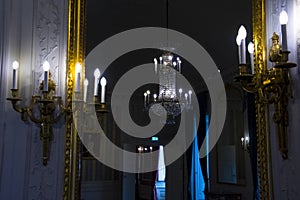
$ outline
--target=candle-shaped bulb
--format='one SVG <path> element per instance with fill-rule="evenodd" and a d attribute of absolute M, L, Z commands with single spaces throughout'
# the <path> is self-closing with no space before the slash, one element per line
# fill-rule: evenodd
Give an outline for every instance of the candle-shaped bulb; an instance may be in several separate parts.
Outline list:
<path fill-rule="evenodd" d="M 178 57 L 175 59 L 178 61 L 181 59 Z"/>
<path fill-rule="evenodd" d="M 249 53 L 252 54 L 254 53 L 254 46 L 253 42 L 249 42 L 249 43 L 247 48 Z"/>
<path fill-rule="evenodd" d="M 157 66 L 158 62 L 156 58 L 154 58 L 154 62 L 155 66 L 154 67 L 155 73 L 157 73 Z"/>
<path fill-rule="evenodd" d="M 248 47 L 248 51 L 250 55 L 251 70 L 252 74 L 254 74 L 254 55 L 253 57 L 254 50 L 254 46 L 253 42 L 249 42 Z"/>
<path fill-rule="evenodd" d="M 182 88 L 179 88 L 178 92 L 179 90 L 179 97 L 181 100 L 182 92 L 183 92 Z"/>
<path fill-rule="evenodd" d="M 242 40 L 239 34 L 238 34 L 236 38 L 236 43 L 239 47 L 241 44 L 241 42 Z"/>
<path fill-rule="evenodd" d="M 244 26 L 242 25 L 241 25 L 238 31 L 238 34 L 241 39 L 245 39 L 247 35 L 247 32 Z"/>
<path fill-rule="evenodd" d="M 83 85 L 84 83 L 84 97 L 83 98 L 84 102 L 86 102 L 87 96 L 87 90 L 89 82 L 87 78 L 85 78 Z"/>
<path fill-rule="evenodd" d="M 12 87 L 13 89 L 17 89 L 17 70 L 19 67 L 19 63 L 16 61 L 14 61 L 12 65 L 13 71 L 13 83 Z"/>
<path fill-rule="evenodd" d="M 153 94 L 154 101 L 156 101 L 157 95 L 158 94 Z"/>
<path fill-rule="evenodd" d="M 241 137 L 241 142 L 245 141 L 244 140 L 244 137 Z"/>
<path fill-rule="evenodd" d="M 104 77 L 102 77 L 100 81 L 101 87 L 101 103 L 105 103 L 105 87 L 107 83 L 106 78 Z"/>
<path fill-rule="evenodd" d="M 102 77 L 100 82 L 101 86 L 106 86 L 107 82 L 106 78 L 104 77 Z"/>
<path fill-rule="evenodd" d="M 173 65 L 175 68 L 177 64 L 174 60 Z"/>
<path fill-rule="evenodd" d="M 280 14 L 279 20 L 280 20 L 281 27 L 282 41 L 282 51 L 287 51 L 287 30 L 286 25 L 288 21 L 288 16 L 286 12 L 286 11 L 283 10 Z"/>
<path fill-rule="evenodd" d="M 99 68 L 96 68 L 94 72 L 94 77 L 96 78 L 100 78 L 100 72 Z"/>
<path fill-rule="evenodd" d="M 94 78 L 95 76 L 94 83 L 94 96 L 97 96 L 98 94 L 98 85 L 100 76 L 100 72 L 99 68 L 96 68 L 94 72 Z"/>
<path fill-rule="evenodd" d="M 236 38 L 236 43 L 238 46 L 238 54 L 239 64 L 241 64 L 241 55 L 242 57 L 241 52 L 241 44 L 242 40 L 240 34 L 238 34 Z"/>
<path fill-rule="evenodd" d="M 247 35 L 247 33 L 245 27 L 242 25 L 241 25 L 238 31 L 238 36 L 241 40 L 241 45 L 239 47 L 239 64 L 246 64 L 246 50 L 245 39 Z"/>
<path fill-rule="evenodd" d="M 43 90 L 44 91 L 48 92 L 46 91 L 48 91 L 49 73 L 50 65 L 48 61 L 45 61 L 43 64 L 44 75 Z"/>
<path fill-rule="evenodd" d="M 76 83 L 75 90 L 77 92 L 81 91 L 80 90 L 80 81 L 81 77 L 80 76 L 82 68 L 80 63 L 76 63 L 75 68 L 76 72 L 76 76 L 75 81 L 76 79 L 75 85 Z"/>
<path fill-rule="evenodd" d="M 150 90 L 148 90 L 146 92 L 148 96 L 150 94 Z"/>
<path fill-rule="evenodd" d="M 13 69 L 15 69 L 15 70 L 19 68 L 19 64 L 18 61 L 14 61 L 12 65 Z"/>
<path fill-rule="evenodd" d="M 192 91 L 190 90 L 188 91 L 189 97 L 189 104 L 191 104 L 191 99 Z"/>
<path fill-rule="evenodd" d="M 288 16 L 286 11 L 283 10 L 280 14 L 279 20 L 281 25 L 287 24 L 288 20 Z"/>
<path fill-rule="evenodd" d="M 48 61 L 45 61 L 43 64 L 43 70 L 45 71 L 49 71 L 50 67 L 50 65 Z"/>

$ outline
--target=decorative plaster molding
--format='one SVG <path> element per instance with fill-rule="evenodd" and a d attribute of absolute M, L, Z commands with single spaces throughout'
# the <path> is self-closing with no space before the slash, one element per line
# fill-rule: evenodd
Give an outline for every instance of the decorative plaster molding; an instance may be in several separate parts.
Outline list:
<path fill-rule="evenodd" d="M 61 25 L 60 19 L 60 15 L 58 5 L 60 1 L 56 0 L 39 0 L 37 3 L 37 12 L 35 18 L 36 18 L 35 37 L 36 42 L 35 49 L 36 55 L 39 55 L 35 59 L 35 65 L 34 69 L 35 73 L 34 82 L 35 82 L 34 87 L 34 93 L 39 95 L 39 85 L 43 78 L 43 70 L 42 68 L 43 62 L 47 60 L 50 64 L 50 72 L 52 75 L 52 79 L 55 83 L 59 83 L 58 76 L 59 56 L 59 43 L 58 43 L 60 35 L 60 23 Z"/>
<path fill-rule="evenodd" d="M 62 96 L 64 99 L 64 84 L 66 75 L 61 73 L 65 73 L 65 58 L 67 47 L 67 33 L 66 29 L 67 25 L 67 2 L 59 0 L 32 0 L 34 5 L 33 40 L 32 64 L 33 62 L 32 70 L 34 74 L 33 79 L 33 94 L 40 94 L 39 86 L 43 78 L 43 70 L 42 68 L 43 62 L 47 60 L 50 64 L 51 79 L 56 83 L 56 94 Z M 40 128 L 33 128 L 32 133 L 32 140 L 30 144 L 31 149 L 28 173 L 29 173 L 29 184 L 24 186 L 29 188 L 28 189 L 27 199 L 59 199 L 62 195 L 63 185 L 61 177 L 63 172 L 63 153 L 62 149 L 64 144 L 63 136 L 64 130 L 64 125 L 61 123 L 57 123 L 53 129 L 53 133 L 50 150 L 50 157 L 47 166 L 44 166 L 42 160 L 42 146 L 40 138 Z"/>

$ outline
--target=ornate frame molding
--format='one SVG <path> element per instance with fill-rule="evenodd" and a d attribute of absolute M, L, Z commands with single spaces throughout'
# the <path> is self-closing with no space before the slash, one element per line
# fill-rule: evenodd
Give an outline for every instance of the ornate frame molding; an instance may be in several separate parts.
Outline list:
<path fill-rule="evenodd" d="M 269 125 L 269 115 L 268 104 L 265 103 L 259 100 L 257 93 L 255 98 L 256 112 L 256 117 L 257 139 L 257 146 L 258 168 L 260 187 L 260 199 L 264 200 L 268 200 L 273 199 L 272 178 L 270 146 L 270 141 L 269 134 L 270 136 Z M 267 44 L 266 37 L 266 21 L 265 4 L 265 0 L 253 0 L 252 5 L 252 9 L 253 37 L 255 49 L 254 55 L 255 65 L 255 72 L 258 74 L 262 74 L 267 68 L 267 63 L 266 54 L 267 50 L 266 45 Z"/>
<path fill-rule="evenodd" d="M 85 45 L 84 46 L 85 12 L 85 0 L 68 0 L 68 35 L 67 58 L 67 68 L 66 72 L 67 84 L 66 101 L 69 106 L 68 110 L 72 110 L 72 104 L 70 103 L 72 100 L 74 82 L 73 81 L 75 78 L 75 66 L 76 62 L 83 63 L 84 59 Z M 78 166 L 79 158 L 79 147 L 78 149 L 79 140 L 75 126 L 73 122 L 73 117 L 72 113 L 68 113 L 66 117 L 65 149 L 65 155 L 64 178 L 63 199 L 66 200 L 72 199 L 74 200 L 79 199 L 79 170 Z"/>

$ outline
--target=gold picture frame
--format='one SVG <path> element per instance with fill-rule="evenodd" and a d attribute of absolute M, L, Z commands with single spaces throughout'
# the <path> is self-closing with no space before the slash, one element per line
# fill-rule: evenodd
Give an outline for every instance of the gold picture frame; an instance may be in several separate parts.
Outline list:
<path fill-rule="evenodd" d="M 85 23 L 85 0 L 68 0 L 68 38 L 67 61 L 67 86 L 66 101 L 68 102 L 72 101 L 73 87 L 73 81 L 75 77 L 75 63 L 78 62 L 83 63 L 84 59 L 85 49 L 84 37 Z M 268 105 L 259 102 L 256 97 L 256 113 L 257 135 L 257 145 L 258 167 L 260 186 L 260 199 L 272 199 L 273 193 L 272 188 L 270 156 L 269 137 Z M 79 140 L 74 126 L 72 113 L 68 113 L 66 118 L 65 147 L 64 185 L 63 192 L 63 199 L 66 200 L 73 199 L 71 200 L 79 199 L 79 170 L 78 166 L 79 160 Z M 265 7 L 265 0 L 252 0 L 253 39 L 255 48 L 254 58 L 255 60 L 255 73 L 261 73 L 266 67 L 266 30 Z"/>
<path fill-rule="evenodd" d="M 75 75 L 75 66 L 77 62 L 82 63 L 84 73 L 84 63 L 85 45 L 84 41 L 85 17 L 85 0 L 68 0 L 68 31 L 67 62 L 67 69 L 66 71 L 67 83 L 66 102 L 71 102 L 72 100 L 73 91 Z M 66 120 L 65 143 L 65 152 L 64 175 L 63 199 L 68 200 L 72 199 L 73 200 L 80 199 L 79 194 L 79 140 L 75 126 L 73 122 L 73 117 L 72 113 L 67 113 Z M 68 103 L 69 106 L 68 110 L 72 110 L 72 104 Z"/>

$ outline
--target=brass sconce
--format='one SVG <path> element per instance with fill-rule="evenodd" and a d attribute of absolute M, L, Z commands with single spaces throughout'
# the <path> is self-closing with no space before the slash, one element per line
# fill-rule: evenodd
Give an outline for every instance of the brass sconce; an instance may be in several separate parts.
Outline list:
<path fill-rule="evenodd" d="M 47 162 L 49 158 L 50 142 L 52 138 L 52 128 L 53 124 L 57 123 L 67 110 L 66 109 L 67 106 L 64 106 L 62 102 L 61 96 L 54 96 L 53 93 L 55 90 L 55 83 L 51 80 L 51 76 L 49 72 L 49 63 L 46 61 L 43 66 L 44 70 L 45 78 L 40 84 L 40 89 L 42 92 L 42 96 L 35 95 L 33 96 L 29 105 L 24 107 L 21 107 L 18 102 L 22 102 L 22 98 L 19 97 L 16 81 L 17 79 L 15 70 L 17 69 L 16 65 L 19 65 L 15 62 L 14 62 L 13 89 L 11 89 L 12 93 L 12 97 L 6 99 L 11 101 L 13 107 L 15 111 L 19 112 L 23 121 L 28 121 L 28 117 L 33 122 L 40 125 L 40 138 L 42 142 L 43 148 L 42 152 L 43 165 L 47 165 Z"/>
<path fill-rule="evenodd" d="M 280 17 L 282 33 L 282 46 L 279 42 L 279 36 L 275 33 L 273 34 L 272 39 L 272 45 L 269 52 L 269 59 L 274 65 L 273 67 L 265 70 L 257 70 L 254 74 L 253 62 L 252 65 L 252 70 L 253 74 L 248 72 L 248 68 L 245 62 L 240 62 L 239 67 L 239 75 L 235 77 L 235 80 L 241 83 L 243 89 L 247 92 L 252 93 L 256 93 L 258 98 L 258 102 L 262 104 L 274 104 L 274 108 L 273 121 L 276 123 L 278 136 L 279 145 L 279 149 L 281 153 L 283 159 L 287 159 L 288 157 L 287 135 L 288 119 L 288 113 L 287 109 L 289 98 L 292 97 L 292 91 L 290 74 L 289 69 L 298 66 L 294 63 L 288 62 L 288 56 L 290 52 L 287 50 L 286 29 L 287 18 L 287 14 L 283 11 Z M 245 37 L 241 39 L 245 40 Z M 243 58 L 243 54 L 241 57 Z"/>
<path fill-rule="evenodd" d="M 47 165 L 49 157 L 50 151 L 50 143 L 52 139 L 52 132 L 53 124 L 57 123 L 67 112 L 71 113 L 75 110 L 81 111 L 79 109 L 86 100 L 87 88 L 87 84 L 84 84 L 84 100 L 78 100 L 80 90 L 81 66 L 78 62 L 76 65 L 75 88 L 75 99 L 70 102 L 69 101 L 67 105 L 63 105 L 61 96 L 57 96 L 53 95 L 55 91 L 56 86 L 54 82 L 51 78 L 51 75 L 49 71 L 50 67 L 49 63 L 46 60 L 43 65 L 44 73 L 44 80 L 40 84 L 41 96 L 37 95 L 32 96 L 31 101 L 29 105 L 23 107 L 18 103 L 23 100 L 19 96 L 19 91 L 17 88 L 17 72 L 19 65 L 17 61 L 14 61 L 13 66 L 13 73 L 12 96 L 6 100 L 12 101 L 11 102 L 14 110 L 21 114 L 21 119 L 24 121 L 28 121 L 28 118 L 33 122 L 40 125 L 40 138 L 42 142 L 42 152 L 43 165 Z M 97 75 L 97 79 L 95 79 L 95 94 L 93 106 L 97 106 L 97 113 L 107 112 L 105 102 L 104 103 L 105 95 L 105 91 L 106 79 L 102 76 L 101 83 L 102 88 L 101 91 L 101 104 L 98 103 L 99 100 L 97 95 L 98 91 L 98 86 L 100 75 L 100 71 Z M 69 103 L 73 103 L 71 102 L 75 103 L 75 108 L 69 110 Z M 83 108 L 87 108 L 86 107 L 85 103 Z"/>

